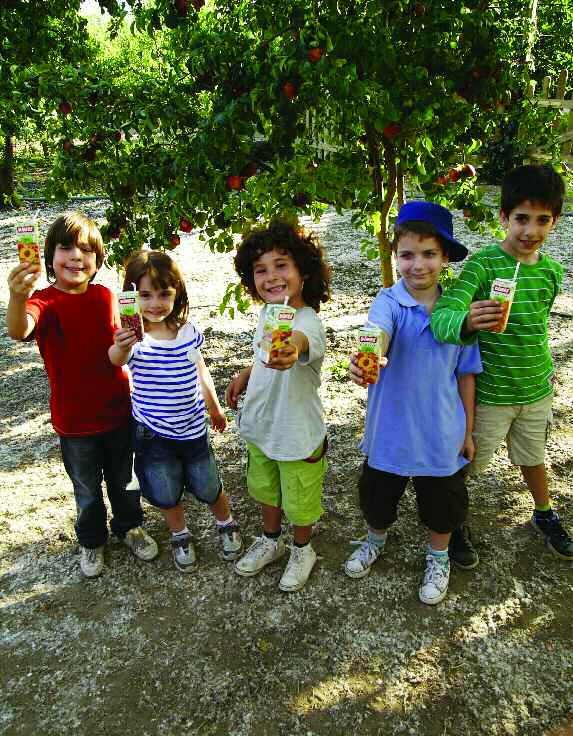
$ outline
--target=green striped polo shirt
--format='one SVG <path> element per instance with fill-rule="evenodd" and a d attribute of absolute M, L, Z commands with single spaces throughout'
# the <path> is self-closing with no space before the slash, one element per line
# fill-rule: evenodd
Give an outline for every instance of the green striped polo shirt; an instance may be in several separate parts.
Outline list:
<path fill-rule="evenodd" d="M 498 405 L 529 404 L 549 395 L 552 389 L 550 379 L 553 372 L 553 365 L 548 343 L 548 315 L 560 288 L 563 276 L 562 265 L 540 252 L 538 262 L 530 265 L 521 262 L 517 283 L 517 287 L 506 330 L 503 334 L 480 330 L 477 334 L 484 371 L 476 376 L 476 398 L 479 403 Z M 462 330 L 471 302 L 489 299 L 492 282 L 496 278 L 512 279 L 517 261 L 497 244 L 482 249 L 469 258 L 454 285 L 438 301 L 431 316 L 431 328 L 437 341 L 458 344 L 468 344 L 476 340 L 476 334 L 462 336 Z"/>

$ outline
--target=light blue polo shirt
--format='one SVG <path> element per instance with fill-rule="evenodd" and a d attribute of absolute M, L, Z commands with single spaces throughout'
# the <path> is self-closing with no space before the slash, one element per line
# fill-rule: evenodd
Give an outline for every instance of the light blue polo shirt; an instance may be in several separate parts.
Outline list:
<path fill-rule="evenodd" d="M 360 448 L 367 456 L 370 467 L 403 476 L 451 476 L 468 462 L 459 452 L 464 442 L 466 422 L 464 409 L 458 390 L 456 377 L 462 374 L 483 372 L 477 342 L 469 347 L 436 342 L 430 329 L 430 318 L 424 306 L 417 303 L 400 280 L 397 284 L 378 293 L 371 307 L 368 319 L 390 335 L 391 341 L 387 355 L 388 363 L 377 384 L 369 386 L 365 433 Z"/>

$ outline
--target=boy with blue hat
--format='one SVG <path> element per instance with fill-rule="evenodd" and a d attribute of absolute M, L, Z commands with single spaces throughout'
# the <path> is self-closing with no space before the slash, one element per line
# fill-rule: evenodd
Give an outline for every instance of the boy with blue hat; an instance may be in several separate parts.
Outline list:
<path fill-rule="evenodd" d="M 474 456 L 474 447 L 472 439 L 475 375 L 483 370 L 477 345 L 465 347 L 437 343 L 430 329 L 430 314 L 441 292 L 438 280 L 442 268 L 450 261 L 462 261 L 469 251 L 453 237 L 452 216 L 444 207 L 430 202 L 413 201 L 401 206 L 395 226 L 394 250 L 401 278 L 394 286 L 380 290 L 369 311 L 368 321 L 382 330 L 387 346 L 387 363 L 377 383 L 369 386 L 365 431 L 361 446 L 366 457 L 359 483 L 360 506 L 368 526 L 367 537 L 345 563 L 345 573 L 352 578 L 365 577 L 384 549 L 388 529 L 397 517 L 397 508 L 408 482 L 412 478 L 421 521 L 429 528 L 429 544 L 426 559 L 427 566 L 419 591 L 420 601 L 430 605 L 439 603 L 446 596 L 450 570 L 448 547 L 451 533 L 462 525 L 467 512 L 468 500 L 462 469 Z M 354 354 L 351 359 L 350 378 L 358 385 L 367 386 Z"/>

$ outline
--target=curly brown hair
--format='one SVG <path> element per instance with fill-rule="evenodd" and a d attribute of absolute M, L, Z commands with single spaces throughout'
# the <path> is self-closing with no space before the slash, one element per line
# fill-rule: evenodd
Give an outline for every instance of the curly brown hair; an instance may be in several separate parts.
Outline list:
<path fill-rule="evenodd" d="M 152 284 L 155 289 L 163 289 L 174 288 L 176 292 L 173 310 L 165 321 L 170 328 L 179 329 L 186 323 L 189 311 L 188 297 L 184 281 L 176 263 L 165 252 L 150 250 L 140 250 L 131 254 L 125 266 L 124 290 L 131 290 L 134 283 L 138 289 L 141 277 L 148 275 Z"/>
<path fill-rule="evenodd" d="M 276 219 L 266 225 L 247 232 L 239 245 L 234 260 L 235 269 L 240 278 L 241 284 L 254 300 L 259 302 L 263 301 L 256 290 L 253 269 L 254 262 L 264 254 L 273 250 L 289 254 L 293 259 L 303 280 L 302 299 L 310 307 L 319 313 L 321 302 L 326 302 L 330 297 L 330 285 L 331 269 L 326 260 L 324 251 L 316 235 L 284 220 Z"/>

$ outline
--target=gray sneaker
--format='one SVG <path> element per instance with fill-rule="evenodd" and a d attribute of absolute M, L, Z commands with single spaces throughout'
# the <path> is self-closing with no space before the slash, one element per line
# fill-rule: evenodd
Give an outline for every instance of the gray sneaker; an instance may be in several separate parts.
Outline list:
<path fill-rule="evenodd" d="M 368 575 L 373 564 L 380 556 L 384 550 L 384 546 L 378 545 L 373 543 L 366 538 L 360 545 L 358 549 L 354 551 L 346 561 L 344 566 L 344 570 L 347 575 L 352 578 L 362 578 Z"/>
<path fill-rule="evenodd" d="M 176 568 L 184 573 L 191 572 L 197 560 L 195 551 L 191 536 L 187 534 L 180 537 L 172 538 L 170 544 L 171 544 L 173 560 Z"/>
<path fill-rule="evenodd" d="M 88 548 L 81 546 L 80 549 L 80 568 L 83 575 L 87 578 L 94 578 L 98 576 L 102 573 L 104 564 L 104 545 L 96 548 Z"/>
<path fill-rule="evenodd" d="M 423 580 L 419 588 L 419 597 L 422 602 L 429 605 L 435 605 L 442 601 L 446 596 L 449 582 L 450 570 L 449 556 L 444 556 L 442 560 L 431 554 L 426 554 L 426 560 L 427 564 Z"/>
<path fill-rule="evenodd" d="M 157 557 L 159 551 L 156 541 L 140 526 L 128 530 L 122 541 L 133 553 L 138 558 L 145 561 L 150 561 Z"/>
<path fill-rule="evenodd" d="M 264 535 L 257 537 L 244 556 L 235 563 L 235 571 L 238 575 L 247 577 L 256 575 L 265 567 L 275 561 L 283 557 L 286 551 L 282 537 L 279 537 L 276 541 L 267 537 Z"/>
<path fill-rule="evenodd" d="M 243 549 L 243 543 L 238 525 L 234 524 L 229 524 L 229 525 L 218 528 L 221 544 L 221 550 L 220 555 L 223 560 L 228 561 L 234 560 L 239 556 Z"/>

